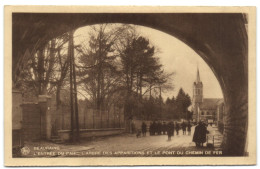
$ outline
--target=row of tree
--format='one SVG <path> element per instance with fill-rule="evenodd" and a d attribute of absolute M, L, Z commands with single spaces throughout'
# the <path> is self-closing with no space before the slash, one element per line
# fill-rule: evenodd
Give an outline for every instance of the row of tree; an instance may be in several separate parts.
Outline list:
<path fill-rule="evenodd" d="M 191 113 L 188 109 L 191 104 L 191 100 L 189 95 L 184 92 L 182 88 L 181 88 L 178 93 L 177 97 L 167 98 L 165 101 L 158 96 L 159 97 L 147 97 L 142 100 L 142 104 L 134 103 L 132 108 L 133 108 L 135 113 L 134 116 L 140 119 L 151 120 L 164 120 L 173 119 L 177 120 L 180 119 L 184 119 L 191 120 L 192 116 L 192 111 Z M 141 113 L 137 113 L 139 108 Z"/>
<path fill-rule="evenodd" d="M 78 62 L 79 74 L 78 72 L 79 82 L 82 90 L 90 97 L 94 107 L 99 111 L 110 110 L 110 106 L 114 104 L 119 104 L 124 106 L 126 120 L 132 118 L 134 114 L 139 114 L 142 112 L 143 96 L 156 87 L 167 90 L 172 88 L 171 79 L 173 73 L 165 73 L 158 57 L 156 57 L 156 48 L 150 44 L 149 39 L 146 38 L 138 34 L 134 26 L 126 25 L 112 25 L 102 24 L 104 25 L 92 26 L 90 29 L 88 36 L 90 40 L 83 43 L 76 48 L 80 56 Z"/>
<path fill-rule="evenodd" d="M 134 116 L 138 116 L 144 118 L 155 118 L 156 114 L 154 111 L 161 113 L 163 110 L 171 112 L 186 112 L 189 104 L 188 100 L 189 96 L 181 90 L 176 99 L 167 99 L 165 104 L 162 99 L 162 93 L 173 89 L 172 79 L 174 74 L 173 72 L 166 73 L 163 69 L 158 57 L 156 56 L 158 51 L 155 46 L 151 45 L 149 39 L 138 34 L 136 29 L 133 25 L 117 24 L 98 24 L 90 27 L 84 34 L 86 39 L 79 43 L 75 43 L 80 40 L 72 35 L 74 31 L 69 32 L 51 40 L 44 46 L 39 47 L 31 53 L 24 56 L 23 61 L 22 68 L 19 74 L 19 78 L 15 82 L 14 86 L 24 92 L 25 98 L 29 99 L 43 94 L 56 95 L 57 110 L 65 100 L 69 98 L 70 89 L 69 91 L 70 78 L 69 73 L 72 54 L 74 59 L 73 64 L 76 75 L 74 81 L 78 88 L 78 93 L 82 97 L 88 100 L 92 108 L 97 110 L 98 112 L 109 111 L 111 106 L 117 105 L 124 108 L 125 118 L 130 119 Z M 152 95 L 152 91 L 156 89 L 160 92 L 157 98 Z M 176 104 L 179 111 L 175 111 Z M 157 108 L 152 109 L 153 106 L 157 106 Z M 73 48 L 73 53 L 70 52 Z M 144 95 L 149 97 L 144 98 Z"/>
<path fill-rule="evenodd" d="M 181 88 L 178 93 L 177 97 L 167 98 L 166 102 L 165 103 L 166 107 L 165 108 L 165 112 L 168 116 L 168 118 L 179 119 L 181 118 L 189 120 L 192 118 L 192 112 L 188 110 L 188 108 L 191 104 L 191 99 L 189 95 L 182 90 L 184 89 Z"/>
<path fill-rule="evenodd" d="M 60 94 L 62 89 L 66 88 L 68 84 L 69 59 L 68 53 L 68 49 L 69 33 L 65 33 L 65 34 L 53 39 L 45 44 L 44 46 L 37 46 L 33 51 L 29 52 L 27 51 L 21 59 L 22 59 L 21 63 L 18 68 L 16 74 L 20 75 L 14 81 L 13 87 L 22 91 L 24 95 L 24 99 L 30 101 L 34 101 L 38 95 L 52 94 L 56 94 L 57 98 L 57 103 L 60 104 L 61 102 Z"/>

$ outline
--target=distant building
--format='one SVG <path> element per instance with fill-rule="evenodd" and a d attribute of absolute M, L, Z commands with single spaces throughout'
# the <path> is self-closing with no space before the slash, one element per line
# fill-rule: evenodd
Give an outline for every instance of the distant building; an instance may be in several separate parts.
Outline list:
<path fill-rule="evenodd" d="M 217 123 L 223 115 L 224 109 L 219 107 L 220 106 L 224 106 L 224 103 L 223 98 L 203 98 L 203 84 L 201 80 L 200 79 L 199 68 L 197 71 L 197 76 L 196 80 L 193 84 L 193 92 L 192 105 L 193 117 L 193 121 L 196 122 L 202 121 L 212 123 Z"/>

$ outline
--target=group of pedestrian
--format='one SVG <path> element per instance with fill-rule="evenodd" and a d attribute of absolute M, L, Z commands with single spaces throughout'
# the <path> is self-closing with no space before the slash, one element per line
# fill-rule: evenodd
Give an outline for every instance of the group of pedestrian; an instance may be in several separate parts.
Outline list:
<path fill-rule="evenodd" d="M 159 135 L 163 134 L 163 135 L 167 134 L 168 136 L 171 135 L 173 136 L 175 131 L 177 136 L 178 134 L 179 136 L 179 130 L 183 129 L 183 135 L 186 135 L 186 131 L 188 131 L 189 136 L 191 133 L 191 124 L 189 121 L 187 124 L 184 122 L 180 124 L 176 122 L 175 125 L 172 121 L 167 124 L 166 122 L 162 122 L 162 123 L 159 121 L 154 121 L 150 123 L 149 131 L 151 136 L 155 135 Z M 145 134 L 146 133 L 146 129 L 147 127 L 145 123 L 143 121 L 142 126 L 142 130 Z"/>
<path fill-rule="evenodd" d="M 179 130 L 182 129 L 183 133 L 183 135 L 186 135 L 186 131 L 188 131 L 188 135 L 192 134 L 191 133 L 191 124 L 189 121 L 187 125 L 185 122 L 184 122 L 180 124 L 176 122 L 175 125 L 172 121 L 168 123 L 167 130 L 168 140 L 171 140 L 171 137 L 174 136 L 174 130 L 176 131 L 176 135 L 179 135 Z"/>
<path fill-rule="evenodd" d="M 188 135 L 191 135 L 191 123 L 190 122 L 186 123 L 184 121 L 181 125 L 182 131 L 183 131 L 183 135 L 186 135 L 186 131 L 188 131 Z"/>
<path fill-rule="evenodd" d="M 167 124 L 165 122 L 161 123 L 160 121 L 154 121 L 150 124 L 149 131 L 151 136 L 153 135 L 157 135 L 166 134 L 167 130 Z"/>
<path fill-rule="evenodd" d="M 163 135 L 167 134 L 168 135 L 168 139 L 170 142 L 172 135 L 173 137 L 176 131 L 176 135 L 179 135 L 179 130 L 182 129 L 183 133 L 183 135 L 186 135 L 186 130 L 188 133 L 188 135 L 191 135 L 191 128 L 192 126 L 190 122 L 187 123 L 183 122 L 180 125 L 179 123 L 171 121 L 166 124 L 166 122 L 154 121 L 150 123 L 149 131 L 151 136 L 155 135 L 159 135 L 163 134 Z M 199 122 L 195 129 L 192 142 L 193 141 L 194 143 L 195 141 L 196 147 L 203 147 L 203 143 L 207 142 L 206 141 L 206 135 L 208 132 L 207 128 L 205 123 L 201 122 Z M 146 136 L 147 130 L 147 126 L 145 122 L 142 122 L 141 130 L 143 136 Z"/>

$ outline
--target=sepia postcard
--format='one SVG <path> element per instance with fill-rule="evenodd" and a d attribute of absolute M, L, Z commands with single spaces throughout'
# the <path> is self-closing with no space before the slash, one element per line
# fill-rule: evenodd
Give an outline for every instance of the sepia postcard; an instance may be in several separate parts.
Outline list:
<path fill-rule="evenodd" d="M 256 165 L 256 7 L 171 7 L 89 6 L 5 6 L 5 47 L 5 134 L 5 166 L 115 166 L 166 165 Z"/>

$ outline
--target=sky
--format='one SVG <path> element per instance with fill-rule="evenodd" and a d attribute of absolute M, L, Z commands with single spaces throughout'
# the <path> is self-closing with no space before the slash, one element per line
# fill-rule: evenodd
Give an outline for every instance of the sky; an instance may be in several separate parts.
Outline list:
<path fill-rule="evenodd" d="M 200 74 L 200 78 L 203 83 L 204 98 L 223 98 L 222 91 L 218 81 L 210 68 L 204 60 L 192 49 L 187 45 L 181 41 L 174 37 L 166 33 L 148 27 L 138 26 L 138 29 L 144 36 L 149 37 L 149 40 L 162 51 L 158 54 L 161 62 L 164 66 L 166 72 L 170 72 L 174 71 L 176 74 L 173 81 L 175 88 L 174 90 L 165 94 L 168 97 L 176 96 L 180 88 L 181 88 L 192 97 L 192 92 L 193 82 L 196 80 L 197 70 L 198 67 Z"/>
<path fill-rule="evenodd" d="M 203 83 L 203 98 L 224 98 L 219 84 L 215 76 L 210 68 L 204 60 L 192 49 L 187 45 L 181 41 L 174 37 L 168 34 L 158 30 L 147 27 L 139 26 L 135 26 L 140 34 L 141 35 L 149 39 L 150 43 L 160 50 L 160 52 L 156 54 L 159 58 L 165 72 L 175 72 L 173 80 L 174 89 L 166 92 L 162 94 L 163 99 L 166 99 L 168 97 L 176 97 L 180 88 L 181 88 L 192 97 L 192 93 L 193 83 L 196 79 L 197 71 L 198 68 L 200 73 L 200 78 Z M 88 26 L 77 29 L 74 35 L 75 39 L 75 44 L 78 44 L 87 39 L 88 38 L 83 36 L 86 35 L 89 28 Z"/>

